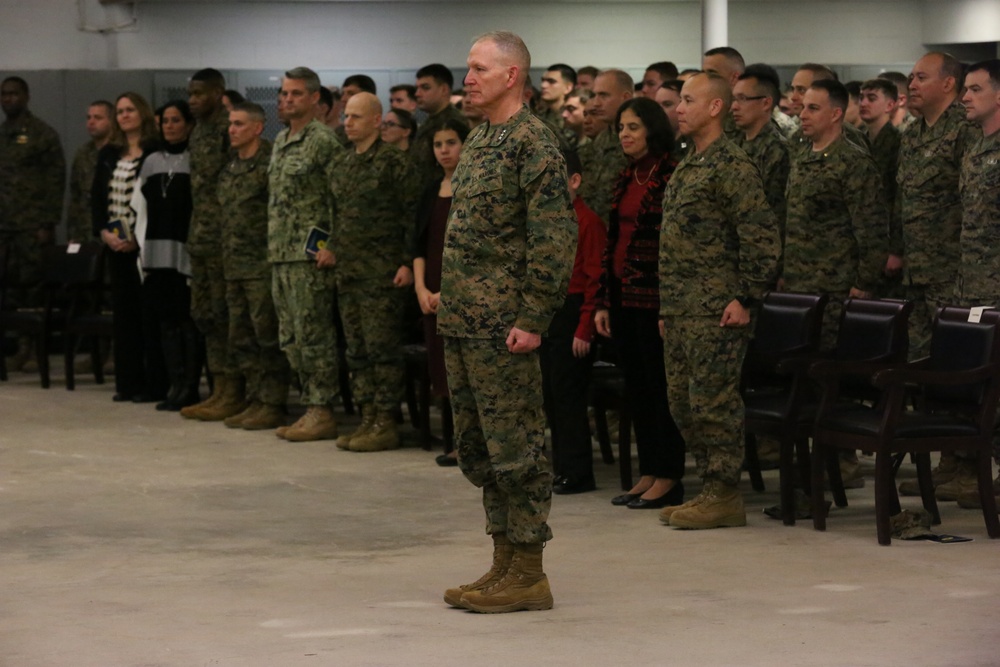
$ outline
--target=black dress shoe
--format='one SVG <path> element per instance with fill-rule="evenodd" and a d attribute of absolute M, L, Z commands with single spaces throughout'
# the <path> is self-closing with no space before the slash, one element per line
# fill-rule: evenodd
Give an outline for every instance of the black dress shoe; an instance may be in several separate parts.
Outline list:
<path fill-rule="evenodd" d="M 678 481 L 669 491 L 657 498 L 653 499 L 645 499 L 637 497 L 626 505 L 630 509 L 659 509 L 665 507 L 679 505 L 683 503 L 684 488 L 682 482 Z"/>
<path fill-rule="evenodd" d="M 439 466 L 446 467 L 453 467 L 458 465 L 457 457 L 454 457 L 449 454 L 441 454 L 436 457 L 435 461 Z"/>
<path fill-rule="evenodd" d="M 624 493 L 624 494 L 619 495 L 612 498 L 611 503 L 616 506 L 626 506 L 633 501 L 639 498 L 641 494 Z"/>
<path fill-rule="evenodd" d="M 596 484 L 592 475 L 584 478 L 576 478 L 569 476 L 560 476 L 555 479 L 553 483 L 553 493 L 561 495 L 566 495 L 583 493 L 596 490 Z"/>

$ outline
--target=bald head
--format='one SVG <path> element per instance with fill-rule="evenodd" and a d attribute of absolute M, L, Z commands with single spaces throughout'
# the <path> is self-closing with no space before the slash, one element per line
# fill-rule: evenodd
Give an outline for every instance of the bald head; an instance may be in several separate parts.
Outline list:
<path fill-rule="evenodd" d="M 366 151 L 376 141 L 380 132 L 382 105 L 378 98 L 373 94 L 366 92 L 360 92 L 352 96 L 346 104 L 344 114 L 345 118 L 344 128 L 348 138 L 354 145 L 358 153 Z"/>
<path fill-rule="evenodd" d="M 348 101 L 344 111 L 348 112 L 353 109 L 358 113 L 362 115 L 380 115 L 383 110 L 381 102 L 377 96 L 368 92 L 361 92 L 353 95 Z"/>
<path fill-rule="evenodd" d="M 732 98 L 732 91 L 728 80 L 722 76 L 718 74 L 710 72 L 702 72 L 693 76 L 689 81 L 696 80 L 703 83 L 706 87 L 705 89 L 712 98 L 716 98 L 722 101 L 723 105 L 723 114 L 728 113 Z"/>

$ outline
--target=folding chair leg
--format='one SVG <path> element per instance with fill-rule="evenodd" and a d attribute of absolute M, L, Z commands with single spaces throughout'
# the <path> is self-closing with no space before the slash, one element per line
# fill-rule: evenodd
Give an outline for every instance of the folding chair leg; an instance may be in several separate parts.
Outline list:
<path fill-rule="evenodd" d="M 989 451 L 980 450 L 977 455 L 978 483 L 979 493 L 988 535 L 994 539 L 1000 537 L 1000 520 L 998 516 L 995 498 L 993 492 L 992 467 Z"/>
<path fill-rule="evenodd" d="M 894 493 L 894 489 L 890 488 L 893 482 L 891 457 L 879 452 L 876 456 L 875 492 L 876 527 L 879 545 L 891 545 L 890 513 L 892 504 L 889 493 Z"/>
<path fill-rule="evenodd" d="M 825 448 L 814 438 L 811 462 L 811 491 L 813 523 L 814 529 L 825 532 L 827 511 L 824 493 L 824 465 L 826 458 Z"/>
<path fill-rule="evenodd" d="M 794 443 L 783 438 L 780 442 L 779 485 L 783 524 L 790 526 L 795 525 L 795 482 L 793 449 Z"/>
<path fill-rule="evenodd" d="M 918 480 L 923 506 L 926 511 L 930 513 L 933 518 L 933 525 L 939 525 L 941 521 L 933 486 L 929 453 L 917 453 L 913 455 L 917 469 Z"/>
<path fill-rule="evenodd" d="M 747 466 L 748 475 L 751 481 L 752 488 L 757 492 L 762 492 L 766 491 L 762 476 L 756 443 L 756 435 L 748 433 L 745 436 L 745 458 Z"/>

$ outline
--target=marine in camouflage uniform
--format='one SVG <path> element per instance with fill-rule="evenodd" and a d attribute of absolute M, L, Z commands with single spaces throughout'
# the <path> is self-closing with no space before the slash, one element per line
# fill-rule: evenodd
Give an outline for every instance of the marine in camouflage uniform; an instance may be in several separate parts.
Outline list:
<path fill-rule="evenodd" d="M 842 303 L 853 287 L 870 294 L 878 287 L 887 254 L 888 211 L 882 190 L 880 176 L 873 161 L 864 151 L 840 136 L 822 150 L 796 154 L 792 161 L 788 182 L 783 276 L 785 289 L 797 292 L 830 294 L 830 300 L 824 312 L 822 347 L 830 350 L 835 344 Z"/>
<path fill-rule="evenodd" d="M 902 238 L 905 266 L 903 279 L 908 299 L 915 304 L 909 320 L 910 358 L 924 357 L 929 351 L 930 331 L 937 309 L 952 299 L 961 256 L 960 235 L 962 224 L 962 204 L 959 189 L 959 178 L 962 159 L 969 147 L 977 140 L 978 130 L 965 119 L 965 110 L 955 101 L 930 127 L 923 117 L 902 134 L 899 155 L 897 206 L 899 230 L 893 229 L 892 238 Z"/>
<path fill-rule="evenodd" d="M 597 136 L 579 152 L 583 168 L 583 179 L 578 194 L 591 209 L 607 224 L 610 214 L 614 189 L 620 174 L 627 164 L 627 159 L 621 149 L 616 128 L 610 128 Z"/>
<path fill-rule="evenodd" d="M 70 189 L 70 198 L 67 216 L 67 238 L 73 241 L 82 242 L 93 239 L 91 204 L 91 193 L 98 157 L 99 149 L 95 141 L 90 140 L 78 148 L 72 162 L 69 185 Z"/>
<path fill-rule="evenodd" d="M 7 276 L 11 283 L 21 287 L 7 290 L 5 308 L 39 307 L 42 250 L 53 243 L 55 229 L 61 220 L 66 175 L 64 154 L 58 134 L 47 124 L 27 110 L 28 92 L 16 79 L 7 79 L 2 86 L 2 101 L 6 119 L 0 127 L 0 242 L 9 247 Z"/>
<path fill-rule="evenodd" d="M 228 346 L 236 366 L 244 377 L 247 400 L 283 410 L 287 399 L 289 383 L 289 368 L 287 360 L 279 345 L 279 326 L 272 296 L 272 271 L 267 252 L 268 224 L 268 167 L 271 155 L 271 143 L 262 139 L 256 153 L 247 159 L 241 158 L 234 152 L 220 174 L 218 197 L 222 216 L 220 228 L 228 314 Z"/>
<path fill-rule="evenodd" d="M 760 172 L 767 202 L 774 213 L 779 225 L 780 237 L 784 239 L 784 230 L 786 210 L 785 194 L 790 166 L 787 143 L 775 124 L 768 122 L 753 139 L 746 139 L 746 132 L 739 132 L 733 142 L 745 151 Z"/>
<path fill-rule="evenodd" d="M 537 353 L 510 354 L 505 343 L 512 328 L 541 335 L 563 301 L 573 263 L 575 220 L 568 193 L 566 168 L 552 132 L 524 107 L 503 124 L 484 123 L 465 145 L 453 181 L 454 196 L 445 240 L 438 331 L 444 338 L 459 463 L 466 477 L 482 490 L 489 534 L 505 533 L 514 544 L 540 544 L 553 537 L 547 521 L 551 500 L 551 468 L 543 453 L 544 439 L 540 370 Z"/>
<path fill-rule="evenodd" d="M 406 154 L 376 136 L 374 143 L 360 154 L 353 145 L 340 153 L 331 169 L 331 184 L 335 205 L 334 222 L 330 241 L 337 258 L 337 296 L 347 345 L 346 356 L 351 375 L 352 397 L 363 411 L 362 429 L 338 440 L 338 445 L 356 452 L 397 447 L 399 443 L 392 411 L 398 407 L 403 397 L 404 381 L 402 352 L 403 336 L 403 295 L 393 281 L 401 267 L 409 269 L 418 181 Z"/>
<path fill-rule="evenodd" d="M 313 226 L 329 232 L 332 224 L 333 197 L 330 189 L 328 168 L 337 153 L 345 150 L 317 120 L 312 120 L 293 136 L 287 127 L 279 133 L 274 143 L 269 170 L 268 238 L 268 259 L 273 265 L 272 292 L 279 323 L 279 341 L 293 371 L 298 377 L 302 394 L 302 403 L 308 406 L 329 406 L 338 393 L 338 373 L 335 330 L 332 324 L 335 271 L 328 269 L 319 269 L 303 249 Z"/>

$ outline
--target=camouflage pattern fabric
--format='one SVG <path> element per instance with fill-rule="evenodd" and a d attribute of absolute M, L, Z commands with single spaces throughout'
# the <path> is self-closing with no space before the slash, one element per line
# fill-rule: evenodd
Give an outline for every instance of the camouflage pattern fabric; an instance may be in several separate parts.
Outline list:
<path fill-rule="evenodd" d="M 961 257 L 956 293 L 960 303 L 965 306 L 1000 306 L 1000 191 L 1000 132 L 986 137 L 982 137 L 965 152 L 961 168 L 960 189 L 962 204 L 962 226 L 960 238 Z"/>
<path fill-rule="evenodd" d="M 403 341 L 402 292 L 385 281 L 379 280 L 366 283 L 352 282 L 349 287 L 338 287 L 338 304 L 347 345 L 346 358 L 351 377 L 352 398 L 360 405 L 373 405 L 378 412 L 386 412 L 398 407 L 403 397 L 404 379 L 402 348 Z"/>
<path fill-rule="evenodd" d="M 580 151 L 580 158 L 583 166 L 582 181 L 578 194 L 591 209 L 607 224 L 610 214 L 615 186 L 621 172 L 628 165 L 628 160 L 622 151 L 616 131 L 608 129 L 597 136 Z"/>
<path fill-rule="evenodd" d="M 745 132 L 740 132 L 733 142 L 745 151 L 760 172 L 766 199 L 778 222 L 781 238 L 784 239 L 786 208 L 785 194 L 790 166 L 790 161 L 787 143 L 775 123 L 768 123 L 754 139 L 748 141 Z"/>
<path fill-rule="evenodd" d="M 279 345 L 279 324 L 272 297 L 272 281 L 269 275 L 265 278 L 226 281 L 226 296 L 229 314 L 228 331 L 228 344 L 234 359 L 234 363 L 246 380 L 246 395 L 249 400 L 257 400 L 264 404 L 283 406 L 287 401 L 290 375 L 289 364 Z"/>
<path fill-rule="evenodd" d="M 487 534 L 506 533 L 515 544 L 541 544 L 553 538 L 547 521 L 551 505 L 552 471 L 543 451 L 545 438 L 541 391 L 542 381 L 537 353 L 515 355 L 508 352 L 503 340 L 482 340 L 445 337 L 445 357 L 454 418 L 455 444 L 462 473 L 482 492 Z"/>
<path fill-rule="evenodd" d="M 233 153 L 221 172 L 218 188 L 218 196 L 221 214 L 221 232 L 224 275 L 226 280 L 270 279 L 271 267 L 267 257 L 268 209 L 268 168 L 271 152 L 271 144 L 264 139 L 255 155 L 245 160 Z"/>
<path fill-rule="evenodd" d="M 273 265 L 272 296 L 279 323 L 279 344 L 299 382 L 301 389 L 301 403 L 307 406 L 328 406 L 338 394 L 338 363 L 336 351 L 336 335 L 332 322 L 335 273 L 330 270 L 322 270 L 307 262 L 286 262 Z"/>
<path fill-rule="evenodd" d="M 70 189 L 70 198 L 67 216 L 67 238 L 72 241 L 81 242 L 93 239 L 91 199 L 93 184 L 99 151 L 94 141 L 88 141 L 77 150 L 72 162 L 69 185 Z"/>
<path fill-rule="evenodd" d="M 189 143 L 191 170 L 191 185 L 193 208 L 189 234 L 186 244 L 189 254 L 193 257 L 221 256 L 221 212 L 217 192 L 220 174 L 229 160 L 228 113 L 225 109 L 220 109 L 211 118 L 199 119 L 191 133 Z"/>
<path fill-rule="evenodd" d="M 732 486 L 739 482 L 744 456 L 744 406 L 739 390 L 741 370 L 751 332 L 751 327 L 733 328 L 719 326 L 719 316 L 694 317 L 684 316 L 666 318 L 664 322 L 664 354 L 670 410 L 695 461 L 698 474 L 704 479 L 716 479 Z"/>
<path fill-rule="evenodd" d="M 207 364 L 209 371 L 215 374 L 230 375 L 237 373 L 235 362 L 228 347 L 229 327 L 229 318 L 222 256 L 203 256 L 191 256 L 191 316 L 204 338 Z"/>

